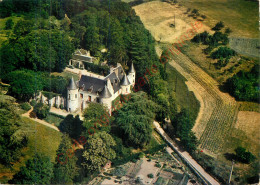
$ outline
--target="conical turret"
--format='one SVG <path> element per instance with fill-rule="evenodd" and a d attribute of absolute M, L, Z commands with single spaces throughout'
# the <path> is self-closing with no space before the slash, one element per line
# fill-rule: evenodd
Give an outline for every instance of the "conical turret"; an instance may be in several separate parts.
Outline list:
<path fill-rule="evenodd" d="M 135 73 L 135 71 L 133 63 L 132 63 L 130 68 L 129 73 Z"/>
<path fill-rule="evenodd" d="M 77 87 L 73 77 L 70 79 L 70 81 L 68 86 L 68 90 L 73 90 L 77 89 Z"/>

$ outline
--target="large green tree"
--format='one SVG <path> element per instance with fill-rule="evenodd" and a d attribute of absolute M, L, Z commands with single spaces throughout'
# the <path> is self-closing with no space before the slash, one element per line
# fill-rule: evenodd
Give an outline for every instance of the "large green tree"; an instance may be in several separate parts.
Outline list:
<path fill-rule="evenodd" d="M 113 119 L 114 118 L 110 116 L 107 108 L 101 104 L 97 103 L 91 103 L 84 111 L 83 115 L 84 119 L 83 126 L 84 128 L 83 135 L 87 137 L 90 135 L 92 135 L 97 132 L 102 131 L 106 131 L 106 132 L 110 131 L 110 124 Z"/>
<path fill-rule="evenodd" d="M 42 85 L 40 81 L 39 76 L 37 76 L 37 74 L 31 71 L 25 71 L 19 70 L 21 71 L 14 71 L 8 74 L 8 75 L 6 78 L 10 86 L 8 90 L 8 93 L 20 100 L 28 101 L 29 99 L 33 97 L 38 90 L 42 90 Z"/>
<path fill-rule="evenodd" d="M 14 176 L 10 183 L 17 184 L 49 184 L 51 183 L 51 179 L 53 176 L 53 165 L 51 162 L 50 158 L 40 154 L 36 154 L 33 159 L 29 159 L 26 163 L 26 166 L 21 167 L 19 172 L 16 174 Z"/>
<path fill-rule="evenodd" d="M 66 133 L 71 137 L 75 139 L 79 138 L 82 132 L 82 122 L 79 117 L 79 115 L 77 115 L 74 119 L 73 115 L 69 114 L 70 115 L 66 116 L 64 120 L 60 123 L 59 128 L 62 132 Z"/>
<path fill-rule="evenodd" d="M 107 133 L 103 131 L 101 132 L 96 133 L 88 139 L 85 150 L 83 153 L 84 161 L 82 164 L 88 171 L 89 173 L 97 171 L 100 171 L 105 164 L 110 160 L 114 159 L 116 156 L 116 154 L 113 148 L 116 144 L 112 136 Z"/>
<path fill-rule="evenodd" d="M 72 149 L 72 144 L 70 138 L 69 139 L 68 135 L 65 134 L 62 136 L 62 140 L 57 151 L 57 156 L 55 161 L 54 170 L 54 174 L 53 178 L 52 183 L 58 184 L 62 184 L 73 183 L 73 179 L 78 175 L 78 171 L 79 169 L 76 164 L 77 160 L 77 158 L 74 153 L 75 152 L 73 148 Z"/>
<path fill-rule="evenodd" d="M 26 134 L 22 131 L 21 126 L 22 121 L 17 113 L 17 107 L 13 104 L 15 104 L 15 99 L 11 97 L 3 95 L 0 95 L 0 149 L 0 154 L 1 152 L 0 158 L 1 164 L 7 165 L 11 165 L 11 163 L 17 161 L 21 154 L 21 148 L 25 146 L 27 142 Z"/>
<path fill-rule="evenodd" d="M 191 152 L 195 151 L 198 144 L 197 138 L 196 137 L 192 131 L 191 129 L 193 128 L 194 122 L 186 109 L 182 109 L 180 113 L 178 113 L 172 121 L 173 126 L 176 137 L 180 138 L 182 146 L 188 151 Z"/>
<path fill-rule="evenodd" d="M 133 93 L 130 98 L 128 102 L 124 104 L 122 108 L 118 110 L 115 121 L 119 128 L 121 132 L 121 136 L 126 144 L 130 146 L 136 147 L 142 147 L 149 143 L 150 139 L 151 139 L 152 127 L 152 123 L 155 115 L 154 113 L 156 108 L 156 104 L 152 101 L 147 99 L 147 95 L 143 92 L 139 92 L 137 93 Z"/>

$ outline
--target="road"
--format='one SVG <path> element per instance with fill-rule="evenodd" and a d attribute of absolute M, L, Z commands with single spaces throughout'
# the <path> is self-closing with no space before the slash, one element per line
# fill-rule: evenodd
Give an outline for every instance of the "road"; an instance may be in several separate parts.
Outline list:
<path fill-rule="evenodd" d="M 161 127 L 159 124 L 159 123 L 154 121 L 154 123 L 153 123 L 156 128 L 156 129 L 158 132 L 168 143 L 174 150 L 174 151 L 178 153 L 179 156 L 187 162 L 190 167 L 194 169 L 201 178 L 202 179 L 206 180 L 207 182 L 204 183 L 214 185 L 220 185 L 220 183 L 219 183 L 204 170 L 189 154 L 189 153 L 185 151 L 181 151 L 172 140 L 165 132 Z"/>

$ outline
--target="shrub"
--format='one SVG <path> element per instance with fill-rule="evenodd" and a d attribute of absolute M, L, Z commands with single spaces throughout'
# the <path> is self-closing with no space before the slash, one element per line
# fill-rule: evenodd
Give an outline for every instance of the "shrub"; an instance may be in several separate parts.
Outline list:
<path fill-rule="evenodd" d="M 156 163 L 155 166 L 156 167 L 160 168 L 161 166 L 161 164 L 160 163 Z"/>
<path fill-rule="evenodd" d="M 38 103 L 34 106 L 34 110 L 33 110 L 36 114 L 36 116 L 40 119 L 46 118 L 48 113 L 49 113 L 50 108 L 49 106 L 42 103 Z"/>
<path fill-rule="evenodd" d="M 32 111 L 31 111 L 29 115 L 30 118 L 36 118 L 36 113 Z"/>
<path fill-rule="evenodd" d="M 137 184 L 141 183 L 141 181 L 140 177 L 137 177 L 136 181 L 135 179 L 135 183 L 137 183 Z"/>
<path fill-rule="evenodd" d="M 28 111 L 32 108 L 31 107 L 29 103 L 22 103 L 21 106 L 22 109 L 26 111 Z"/>
<path fill-rule="evenodd" d="M 221 57 L 224 58 L 230 58 L 230 57 L 235 55 L 236 54 L 235 51 L 227 47 L 222 47 L 218 48 L 218 50 L 214 51 L 211 55 L 212 58 L 215 59 L 220 59 Z"/>
<path fill-rule="evenodd" d="M 64 108 L 63 104 L 60 104 L 60 109 L 64 109 Z"/>
<path fill-rule="evenodd" d="M 12 19 L 8 19 L 5 24 L 5 28 L 3 29 L 7 30 L 12 29 L 12 28 L 14 24 L 13 20 Z"/>
<path fill-rule="evenodd" d="M 37 103 L 36 100 L 31 100 L 30 105 L 34 107 Z"/>
<path fill-rule="evenodd" d="M 221 30 L 224 26 L 224 23 L 221 21 L 217 23 L 212 29 L 212 30 L 217 31 Z"/>
<path fill-rule="evenodd" d="M 148 178 L 153 178 L 155 176 L 152 174 L 148 174 L 148 176 L 147 174 Z"/>
<path fill-rule="evenodd" d="M 102 174 L 109 176 L 113 176 L 113 174 L 111 173 L 105 172 Z"/>
<path fill-rule="evenodd" d="M 237 160 L 244 163 L 248 163 L 253 162 L 256 158 L 251 152 L 247 151 L 246 150 L 246 149 L 242 147 L 238 147 L 235 149 L 236 155 Z"/>

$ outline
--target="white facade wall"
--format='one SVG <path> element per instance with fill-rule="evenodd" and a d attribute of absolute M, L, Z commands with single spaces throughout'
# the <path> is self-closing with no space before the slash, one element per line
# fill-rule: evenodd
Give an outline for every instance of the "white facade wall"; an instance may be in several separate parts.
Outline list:
<path fill-rule="evenodd" d="M 79 97 L 78 93 L 78 89 L 74 89 L 76 90 L 68 90 L 67 101 L 67 109 L 69 112 L 73 112 L 77 110 L 78 108 L 79 99 L 78 95 Z"/>
<path fill-rule="evenodd" d="M 123 95 L 125 94 L 129 94 L 131 91 L 131 85 L 123 86 L 122 84 L 121 89 L 121 91 Z"/>

